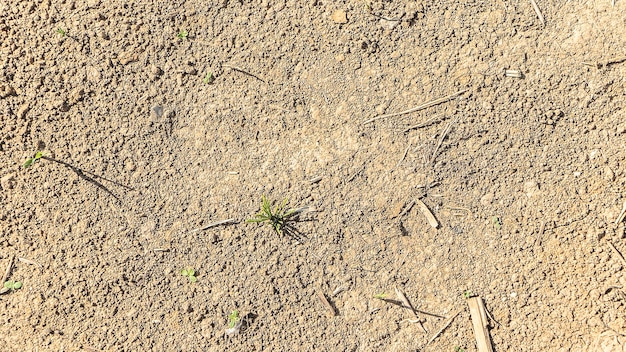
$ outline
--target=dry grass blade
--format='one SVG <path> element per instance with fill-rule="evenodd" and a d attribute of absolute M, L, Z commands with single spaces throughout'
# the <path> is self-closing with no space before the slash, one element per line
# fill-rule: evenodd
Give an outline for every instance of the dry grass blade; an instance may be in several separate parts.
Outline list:
<path fill-rule="evenodd" d="M 427 333 L 428 332 L 423 325 L 417 313 L 406 297 L 403 292 L 402 292 L 397 288 L 395 288 L 395 292 L 398 299 L 403 303 L 404 307 L 410 309 L 414 316 L 415 316 L 416 320 L 411 320 L 411 322 L 416 322 L 425 333 Z"/>
<path fill-rule="evenodd" d="M 441 120 L 441 115 L 438 115 L 424 122 L 417 125 L 416 125 L 411 126 L 407 128 L 402 132 L 407 132 L 413 129 L 421 128 L 427 126 L 436 121 Z"/>
<path fill-rule="evenodd" d="M 437 153 L 443 142 L 450 130 L 452 125 L 456 122 L 456 120 L 452 120 L 446 127 L 442 133 L 437 145 L 435 148 L 431 157 L 430 164 L 433 164 L 436 157 Z"/>
<path fill-rule="evenodd" d="M 421 212 L 423 213 L 431 227 L 436 228 L 434 229 L 438 228 L 439 224 L 438 222 L 432 213 L 428 208 L 421 200 L 417 199 L 416 198 L 416 203 L 418 206 Z"/>
<path fill-rule="evenodd" d="M 330 303 L 324 294 L 321 290 L 317 290 L 316 292 L 319 299 L 327 310 L 330 316 L 335 316 L 336 314 L 336 312 L 334 308 Z"/>
<path fill-rule="evenodd" d="M 462 309 L 458 309 L 456 313 L 451 316 L 443 325 L 429 340 L 424 347 L 428 345 L 436 339 L 452 322 L 462 311 Z"/>
<path fill-rule="evenodd" d="M 531 3 L 542 25 L 545 25 L 545 20 L 535 0 L 530 0 Z"/>
<path fill-rule="evenodd" d="M 421 110 L 440 104 L 458 96 L 466 92 L 468 90 L 462 90 L 447 96 L 437 99 L 431 101 L 410 109 L 401 112 L 389 114 L 381 115 L 366 121 L 362 124 L 367 124 L 376 121 L 380 119 L 397 116 Z"/>
<path fill-rule="evenodd" d="M 233 218 L 225 220 L 223 220 L 214 222 L 200 228 L 195 229 L 190 231 L 191 232 L 196 232 L 206 230 L 213 227 L 225 224 L 227 224 L 235 222 L 235 219 Z"/>
<path fill-rule="evenodd" d="M 23 263 L 31 265 L 35 265 L 41 268 L 42 268 L 42 265 L 38 263 L 25 258 L 19 257 L 18 256 L 18 261 L 19 261 Z"/>
<path fill-rule="evenodd" d="M 6 282 L 8 277 L 9 277 L 13 264 L 14 260 L 16 256 L 14 254 L 10 259 L 2 279 L 2 285 Z M 0 294 L 2 294 L 7 292 L 10 290 L 7 288 L 2 286 L 2 288 L 0 290 Z"/>
<path fill-rule="evenodd" d="M 626 267 L 626 260 L 620 251 L 609 241 L 607 241 L 607 242 L 611 248 L 620 260 L 625 267 Z"/>
<path fill-rule="evenodd" d="M 624 202 L 623 207 L 615 223 L 615 224 L 619 224 L 626 216 L 626 202 Z"/>
<path fill-rule="evenodd" d="M 230 68 L 231 69 L 247 75 L 257 79 L 264 83 L 268 83 L 267 82 L 256 75 L 249 72 L 241 68 L 234 66 L 226 64 L 223 64 L 222 67 Z"/>

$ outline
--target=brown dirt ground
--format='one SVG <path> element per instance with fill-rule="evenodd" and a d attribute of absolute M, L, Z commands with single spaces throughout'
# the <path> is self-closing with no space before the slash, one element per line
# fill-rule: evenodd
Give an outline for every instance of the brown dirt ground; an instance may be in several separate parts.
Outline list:
<path fill-rule="evenodd" d="M 23 281 L 23 288 L 0 296 L 0 346 L 39 351 L 166 351 L 283 350 L 368 351 L 477 351 L 463 291 L 481 295 L 495 320 L 490 332 L 496 351 L 617 351 L 626 343 L 626 264 L 609 245 L 626 254 L 624 224 L 615 224 L 626 195 L 626 62 L 605 63 L 626 55 L 626 1 L 537 1 L 546 21 L 542 26 L 529 1 L 241 1 L 55 1 L 11 0 L 0 3 L 0 273 L 14 254 L 42 265 L 17 261 L 8 279 Z M 305 239 L 279 238 L 268 227 L 243 221 L 257 213 L 263 193 L 273 200 L 288 198 L 292 207 L 315 206 L 292 224 Z M 417 309 L 443 316 L 464 309 L 432 344 L 424 346 L 445 319 L 421 314 L 428 334 L 422 333 L 408 310 L 372 297 L 383 291 L 395 300 L 395 286 L 404 292 Z M 405 110 L 466 88 L 466 92 L 432 108 L 362 124 L 377 115 Z M 236 308 L 247 320 L 239 334 L 225 338 L 228 314 Z M 406 208 L 420 198 L 442 224 L 432 229 L 417 207 Z M 39 149 L 58 161 L 43 160 L 27 170 L 20 166 Z M 191 233 L 192 229 L 230 217 L 237 223 Z M 188 266 L 197 270 L 198 283 L 190 283 L 179 271 Z M 331 318 L 317 294 L 324 293 L 338 314 Z M 521 70 L 523 78 L 505 77 L 504 69 Z M 210 85 L 202 81 L 209 72 L 216 78 Z M 189 32 L 186 39 L 176 38 L 180 30 Z"/>

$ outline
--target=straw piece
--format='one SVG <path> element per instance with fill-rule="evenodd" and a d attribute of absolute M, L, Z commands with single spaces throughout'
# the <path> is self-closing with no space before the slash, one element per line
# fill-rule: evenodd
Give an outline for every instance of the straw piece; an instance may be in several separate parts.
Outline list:
<path fill-rule="evenodd" d="M 530 0 L 531 3 L 541 23 L 545 26 L 545 21 L 543 16 L 535 0 Z"/>
<path fill-rule="evenodd" d="M 467 299 L 471 317 L 478 350 L 480 352 L 493 352 L 493 350 L 488 329 L 488 322 L 484 305 L 481 296 L 473 297 Z"/>
<path fill-rule="evenodd" d="M 420 199 L 416 199 L 416 203 L 421 211 L 423 213 L 431 227 L 435 228 L 436 229 L 438 228 L 439 224 L 435 217 L 434 216 L 428 208 Z"/>

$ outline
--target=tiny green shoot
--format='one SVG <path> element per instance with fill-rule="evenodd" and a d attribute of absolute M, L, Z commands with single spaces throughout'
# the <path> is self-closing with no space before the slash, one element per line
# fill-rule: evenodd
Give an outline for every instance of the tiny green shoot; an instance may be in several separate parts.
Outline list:
<path fill-rule="evenodd" d="M 289 217 L 293 215 L 295 211 L 294 209 L 284 210 L 288 202 L 286 198 L 281 204 L 276 205 L 273 211 L 272 209 L 271 202 L 263 194 L 262 199 L 262 203 L 260 212 L 252 219 L 247 219 L 246 222 L 258 222 L 256 223 L 266 222 L 270 224 L 276 233 L 282 237 L 283 229 Z"/>
<path fill-rule="evenodd" d="M 34 157 L 27 159 L 25 163 L 23 165 L 24 168 L 27 168 L 37 162 L 45 155 L 43 151 L 37 151 Z"/>
<path fill-rule="evenodd" d="M 495 230 L 500 230 L 502 226 L 501 219 L 497 216 L 493 216 L 492 219 L 493 226 L 497 229 Z"/>
<path fill-rule="evenodd" d="M 184 41 L 185 40 L 186 40 L 188 36 L 188 32 L 186 31 L 182 30 L 178 32 L 177 37 L 178 38 Z"/>
<path fill-rule="evenodd" d="M 197 278 L 195 275 L 195 270 L 190 268 L 186 269 L 181 270 L 181 274 L 184 276 L 188 277 L 189 281 L 193 283 L 196 282 L 197 282 Z"/>
<path fill-rule="evenodd" d="M 57 29 L 57 33 L 60 35 L 62 36 L 60 37 L 65 37 L 66 35 L 66 31 L 60 27 Z"/>
<path fill-rule="evenodd" d="M 203 80 L 203 83 L 206 84 L 212 84 L 215 79 L 215 78 L 212 73 L 213 72 L 208 72 L 210 73 L 207 73 Z"/>
<path fill-rule="evenodd" d="M 381 292 L 381 293 L 376 294 L 375 293 L 374 298 L 382 300 L 386 298 L 387 294 L 385 292 Z"/>
<path fill-rule="evenodd" d="M 239 320 L 239 314 L 238 310 L 233 310 L 228 316 L 228 325 L 230 329 L 234 328 L 237 323 Z"/>
<path fill-rule="evenodd" d="M 463 292 L 463 297 L 466 299 L 468 299 L 472 297 L 473 295 L 471 291 L 469 290 L 467 290 Z"/>
<path fill-rule="evenodd" d="M 4 287 L 8 290 L 12 290 L 13 291 L 21 288 L 22 287 L 22 283 L 19 281 L 14 281 L 10 280 L 12 281 L 7 281 L 4 283 Z"/>
<path fill-rule="evenodd" d="M 457 352 L 465 352 L 465 351 L 462 347 L 458 346 L 456 346 L 454 351 Z"/>

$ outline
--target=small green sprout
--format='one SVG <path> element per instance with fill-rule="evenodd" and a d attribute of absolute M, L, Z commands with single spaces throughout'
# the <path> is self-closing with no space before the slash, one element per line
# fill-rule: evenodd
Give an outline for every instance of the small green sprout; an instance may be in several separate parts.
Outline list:
<path fill-rule="evenodd" d="M 210 73 L 207 73 L 203 80 L 203 83 L 206 84 L 212 84 L 215 79 L 215 78 L 212 73 L 213 72 L 208 72 Z"/>
<path fill-rule="evenodd" d="M 285 206 L 286 206 L 288 202 L 286 198 L 281 204 L 275 206 L 273 212 L 270 201 L 263 194 L 262 199 L 261 211 L 252 219 L 247 219 L 246 222 L 266 222 L 270 223 L 275 232 L 282 237 L 283 229 L 287 221 L 290 216 L 294 215 L 295 209 L 285 210 Z"/>
<path fill-rule="evenodd" d="M 4 287 L 8 290 L 12 290 L 13 291 L 21 288 L 22 287 L 22 283 L 19 281 L 14 281 L 10 280 L 12 281 L 7 281 L 4 283 Z"/>
<path fill-rule="evenodd" d="M 63 37 L 67 36 L 66 35 L 66 31 L 60 27 L 57 29 L 57 33 L 61 35 Z"/>
<path fill-rule="evenodd" d="M 238 310 L 233 310 L 228 316 L 228 325 L 230 329 L 234 328 L 239 320 L 239 314 Z"/>
<path fill-rule="evenodd" d="M 29 167 L 40 160 L 45 154 L 43 151 L 37 151 L 34 157 L 27 159 L 25 163 L 23 165 L 24 168 L 28 168 Z"/>
<path fill-rule="evenodd" d="M 465 351 L 462 347 L 458 346 L 455 347 L 455 352 L 465 352 Z"/>
<path fill-rule="evenodd" d="M 177 37 L 178 38 L 184 41 L 185 40 L 186 40 L 188 36 L 188 32 L 186 31 L 182 30 L 178 32 Z"/>
<path fill-rule="evenodd" d="M 195 275 L 195 270 L 190 268 L 186 269 L 181 270 L 181 274 L 184 276 L 188 277 L 189 281 L 193 283 L 196 282 L 197 282 L 197 278 Z"/>
<path fill-rule="evenodd" d="M 497 229 L 495 230 L 500 230 L 502 226 L 501 219 L 499 217 L 495 216 L 493 216 L 492 219 L 493 226 Z"/>
<path fill-rule="evenodd" d="M 382 300 L 386 298 L 387 294 L 384 292 L 380 293 L 376 294 L 375 293 L 374 298 Z"/>
<path fill-rule="evenodd" d="M 471 291 L 469 290 L 467 290 L 463 292 L 463 297 L 466 299 L 468 299 L 472 297 L 473 295 Z"/>

